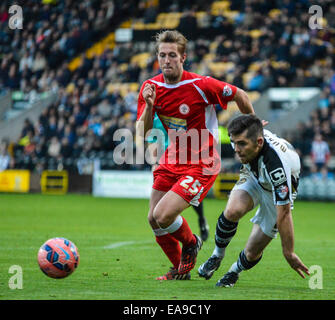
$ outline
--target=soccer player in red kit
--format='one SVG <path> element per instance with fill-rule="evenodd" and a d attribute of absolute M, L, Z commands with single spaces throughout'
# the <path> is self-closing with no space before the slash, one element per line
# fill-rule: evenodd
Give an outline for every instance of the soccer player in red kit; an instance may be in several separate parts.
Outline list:
<path fill-rule="evenodd" d="M 206 195 L 212 186 L 220 169 L 221 158 L 216 149 L 218 124 L 214 105 L 218 104 L 225 110 L 229 101 L 235 101 L 241 113 L 255 113 L 252 105 L 246 93 L 241 89 L 229 84 L 210 77 L 188 72 L 183 69 L 183 64 L 186 58 L 186 47 L 187 41 L 183 35 L 177 31 L 164 31 L 156 35 L 157 58 L 162 73 L 144 82 L 141 88 L 138 100 L 138 107 L 136 129 L 138 135 L 145 137 L 152 128 L 154 115 L 157 114 L 167 131 L 171 142 L 169 146 L 160 160 L 158 168 L 153 172 L 154 178 L 152 189 L 148 219 L 157 241 L 173 266 L 166 274 L 157 278 L 159 280 L 190 279 L 190 272 L 195 266 L 197 254 L 203 243 L 198 236 L 193 234 L 185 218 L 180 215 L 190 205 L 198 205 Z M 198 144 L 188 143 L 189 138 L 198 137 Z M 185 158 L 181 159 L 184 154 Z"/>

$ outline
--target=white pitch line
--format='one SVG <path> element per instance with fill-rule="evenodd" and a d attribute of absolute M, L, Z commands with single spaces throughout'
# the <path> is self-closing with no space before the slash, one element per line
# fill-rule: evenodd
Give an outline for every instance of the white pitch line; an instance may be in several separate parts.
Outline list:
<path fill-rule="evenodd" d="M 113 249 L 124 246 L 133 244 L 136 242 L 134 241 L 125 241 L 123 242 L 118 242 L 110 244 L 106 246 L 104 246 L 104 249 Z"/>
<path fill-rule="evenodd" d="M 103 247 L 105 249 L 112 249 L 119 248 L 119 247 L 131 245 L 136 244 L 142 244 L 154 242 L 151 240 L 147 240 L 145 241 L 127 241 L 112 243 Z"/>

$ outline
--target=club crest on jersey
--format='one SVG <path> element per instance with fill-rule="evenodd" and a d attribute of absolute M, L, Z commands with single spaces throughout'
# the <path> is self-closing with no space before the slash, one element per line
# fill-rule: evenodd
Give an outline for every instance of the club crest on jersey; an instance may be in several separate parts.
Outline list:
<path fill-rule="evenodd" d="M 232 94 L 232 90 L 230 86 L 226 85 L 225 85 L 223 89 L 223 96 L 231 96 Z"/>
<path fill-rule="evenodd" d="M 185 115 L 189 113 L 190 109 L 190 108 L 189 106 L 185 104 L 181 104 L 179 107 L 179 110 L 181 114 Z"/>
<path fill-rule="evenodd" d="M 287 185 L 283 185 L 279 187 L 276 190 L 277 195 L 282 199 L 284 200 L 286 198 L 289 191 L 288 187 Z"/>
<path fill-rule="evenodd" d="M 248 180 L 245 178 L 240 178 L 236 183 L 236 185 L 240 185 L 246 182 Z"/>

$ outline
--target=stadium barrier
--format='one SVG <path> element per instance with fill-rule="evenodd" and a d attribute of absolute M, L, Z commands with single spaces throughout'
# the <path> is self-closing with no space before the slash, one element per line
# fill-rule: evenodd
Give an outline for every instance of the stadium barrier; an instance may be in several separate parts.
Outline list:
<path fill-rule="evenodd" d="M 151 171 L 142 171 L 100 170 L 96 170 L 93 175 L 93 195 L 103 197 L 126 198 L 150 198 L 152 184 L 153 182 L 153 176 Z"/>
<path fill-rule="evenodd" d="M 30 171 L 28 170 L 5 170 L 1 172 L 0 173 L 0 192 L 11 192 L 26 193 L 30 191 Z"/>
<path fill-rule="evenodd" d="M 151 190 L 153 179 L 152 172 L 148 171 L 104 170 L 98 170 L 91 174 L 76 174 L 65 171 L 43 171 L 41 174 L 27 170 L 5 170 L 0 173 L 0 192 L 19 193 L 38 193 L 57 194 L 74 193 L 91 194 L 98 197 L 123 198 L 150 198 Z M 301 177 L 298 190 L 298 200 L 327 201 L 335 201 L 335 180 L 332 176 L 327 178 Z M 240 177 L 237 173 L 220 173 L 217 178 L 207 197 L 226 200 L 231 190 Z"/>
<path fill-rule="evenodd" d="M 239 180 L 239 174 L 237 173 L 220 173 L 216 179 L 212 189 L 213 189 L 213 196 L 218 199 L 227 199 L 229 194 L 237 181 Z"/>
<path fill-rule="evenodd" d="M 70 173 L 66 171 L 43 171 L 41 174 L 27 170 L 12 170 L 10 169 L 0 172 L 0 192 L 27 193 L 44 193 L 63 194 L 68 192 L 73 193 L 81 193 L 92 194 L 93 175 L 83 174 L 82 175 Z"/>
<path fill-rule="evenodd" d="M 330 178 L 316 179 L 312 177 L 305 177 L 300 179 L 299 183 L 298 192 L 298 199 L 305 200 L 331 201 L 335 201 L 335 178 Z"/>
<path fill-rule="evenodd" d="M 38 192 L 56 194 L 73 193 L 92 194 L 93 176 L 89 174 L 76 174 L 65 171 L 53 171 L 44 171 L 40 174 L 34 172 L 31 176 L 30 192 L 40 193 Z"/>
<path fill-rule="evenodd" d="M 41 192 L 45 194 L 63 194 L 67 193 L 68 189 L 68 172 L 63 170 L 64 171 L 51 171 L 47 170 L 42 172 L 40 183 L 41 187 Z"/>
<path fill-rule="evenodd" d="M 153 176 L 151 171 L 135 171 L 101 170 L 96 170 L 93 175 L 93 195 L 96 196 L 116 198 L 145 198 L 149 199 L 151 194 L 151 189 L 153 181 Z M 223 173 L 218 176 L 211 191 L 208 193 L 208 197 L 214 197 L 218 199 L 227 199 L 229 193 L 239 178 L 239 174 L 229 173 Z"/>

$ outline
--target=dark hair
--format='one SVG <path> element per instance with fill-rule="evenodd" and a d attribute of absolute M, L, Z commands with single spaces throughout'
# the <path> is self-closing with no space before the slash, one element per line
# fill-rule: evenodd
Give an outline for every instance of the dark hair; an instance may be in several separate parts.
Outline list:
<path fill-rule="evenodd" d="M 182 55 L 186 52 L 187 39 L 178 31 L 176 30 L 166 30 L 160 32 L 156 34 L 155 38 L 156 42 L 156 52 L 158 52 L 158 48 L 161 43 L 175 43 L 177 44 L 179 53 Z"/>
<path fill-rule="evenodd" d="M 242 134 L 246 129 L 247 131 L 247 138 L 256 141 L 259 136 L 263 136 L 263 125 L 261 121 L 256 115 L 252 114 L 243 114 L 231 120 L 228 125 L 228 132 L 229 136 L 234 135 L 238 135 Z"/>

